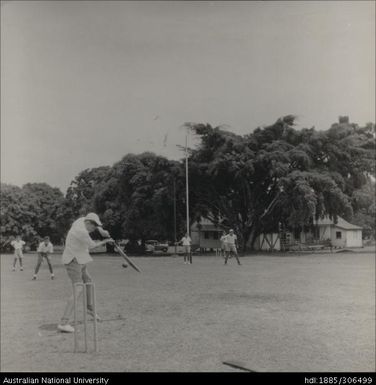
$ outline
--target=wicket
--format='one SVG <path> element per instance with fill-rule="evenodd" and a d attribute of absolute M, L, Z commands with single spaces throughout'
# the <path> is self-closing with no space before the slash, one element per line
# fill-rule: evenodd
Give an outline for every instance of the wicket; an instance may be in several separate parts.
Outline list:
<path fill-rule="evenodd" d="M 77 323 L 78 303 L 77 288 L 82 286 L 83 306 L 83 315 L 84 337 L 84 352 L 88 351 L 87 325 L 87 289 L 91 290 L 92 298 L 92 303 L 94 316 L 93 321 L 94 352 L 97 352 L 97 328 L 96 307 L 95 286 L 93 282 L 89 282 L 85 283 L 81 282 L 82 283 L 75 283 L 74 286 L 74 348 L 74 352 L 77 353 L 79 349 L 78 348 L 78 334 Z"/>

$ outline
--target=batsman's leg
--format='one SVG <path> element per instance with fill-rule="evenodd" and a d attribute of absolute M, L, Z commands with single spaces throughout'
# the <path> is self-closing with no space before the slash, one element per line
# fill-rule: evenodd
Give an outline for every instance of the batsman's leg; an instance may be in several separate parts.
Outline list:
<path fill-rule="evenodd" d="M 78 301 L 81 295 L 83 290 L 82 288 L 82 284 L 75 287 L 76 284 L 73 284 L 73 290 L 75 290 L 68 300 L 67 300 L 63 315 L 61 319 L 61 325 L 65 325 L 68 324 L 74 310 L 74 301 Z"/>

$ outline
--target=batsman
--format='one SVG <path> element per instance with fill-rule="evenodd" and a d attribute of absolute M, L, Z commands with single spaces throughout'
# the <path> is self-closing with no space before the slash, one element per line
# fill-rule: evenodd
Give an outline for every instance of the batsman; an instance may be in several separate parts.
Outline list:
<path fill-rule="evenodd" d="M 84 282 L 84 283 L 93 282 L 88 272 L 87 264 L 93 260 L 88 251 L 108 243 L 114 243 L 108 232 L 102 228 L 102 224 L 97 214 L 93 213 L 89 213 L 84 217 L 77 219 L 72 225 L 69 231 L 66 239 L 65 248 L 62 257 L 62 262 L 72 283 L 72 292 L 74 289 L 74 284 Z M 74 329 L 70 322 L 74 308 L 74 294 L 73 292 L 66 304 L 64 313 L 58 326 L 58 331 L 69 333 L 73 333 Z M 87 313 L 92 317 L 101 320 L 95 312 L 94 314 L 92 293 L 89 289 L 87 292 Z M 89 235 L 95 231 L 99 232 L 102 237 L 107 239 L 100 241 L 94 241 Z M 82 287 L 80 287 L 80 291 L 75 293 L 77 297 L 82 296 Z"/>

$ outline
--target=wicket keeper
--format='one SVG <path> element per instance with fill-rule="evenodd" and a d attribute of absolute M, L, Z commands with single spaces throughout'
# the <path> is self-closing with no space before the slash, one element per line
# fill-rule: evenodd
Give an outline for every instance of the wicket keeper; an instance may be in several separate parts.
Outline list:
<path fill-rule="evenodd" d="M 33 278 L 33 280 L 37 280 L 37 275 L 39 271 L 41 265 L 44 258 L 46 259 L 48 265 L 52 280 L 54 279 L 54 275 L 52 266 L 51 261 L 49 257 L 49 255 L 53 253 L 53 246 L 48 236 L 46 236 L 43 241 L 39 245 L 38 250 L 37 248 L 38 255 L 38 259 Z"/>
<path fill-rule="evenodd" d="M 227 237 L 226 231 L 223 231 L 222 234 L 221 238 L 220 236 L 221 251 L 221 255 L 224 259 L 226 255 L 226 235 Z"/>

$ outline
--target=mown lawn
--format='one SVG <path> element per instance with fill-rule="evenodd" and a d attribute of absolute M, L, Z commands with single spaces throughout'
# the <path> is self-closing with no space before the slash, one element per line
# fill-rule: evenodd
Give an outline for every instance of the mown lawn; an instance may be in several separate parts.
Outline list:
<path fill-rule="evenodd" d="M 73 353 L 73 336 L 56 332 L 56 327 L 71 289 L 65 270 L 60 264 L 60 255 L 53 255 L 56 279 L 51 282 L 46 265 L 42 266 L 37 282 L 31 280 L 36 254 L 25 255 L 25 271 L 10 272 L 12 255 L 1 256 L 1 371 L 236 371 L 222 364 L 226 360 L 241 361 L 247 368 L 258 371 L 375 371 L 375 262 L 373 253 L 341 253 L 332 254 L 273 256 L 257 255 L 243 258 L 240 268 L 233 259 L 226 267 L 220 257 L 195 257 L 193 265 L 184 265 L 181 257 L 137 258 L 136 262 L 142 269 L 142 274 L 121 267 L 122 259 L 112 256 L 96 256 L 89 269 L 96 283 L 98 312 L 105 321 L 99 324 L 99 353 Z"/>

